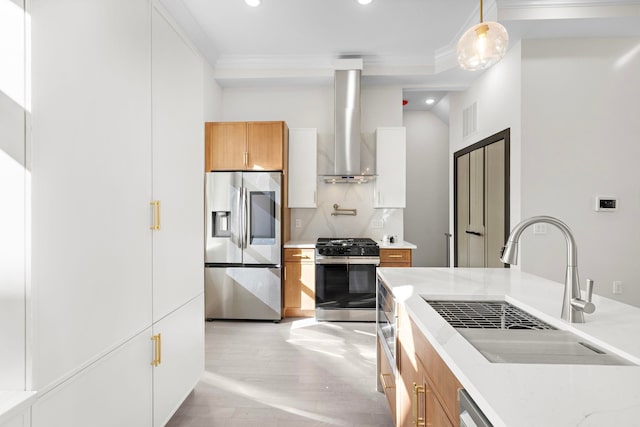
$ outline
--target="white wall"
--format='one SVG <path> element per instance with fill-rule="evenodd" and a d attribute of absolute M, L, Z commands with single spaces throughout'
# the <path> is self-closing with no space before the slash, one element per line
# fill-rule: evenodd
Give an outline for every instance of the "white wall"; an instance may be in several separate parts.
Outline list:
<path fill-rule="evenodd" d="M 203 60 L 203 73 L 204 79 L 203 84 L 204 116 L 205 122 L 214 121 L 221 121 L 223 116 L 222 109 L 222 89 L 215 80 L 213 74 L 213 69 L 207 62 Z"/>
<path fill-rule="evenodd" d="M 334 154 L 334 105 L 332 85 L 314 86 L 224 88 L 223 93 L 223 121 L 245 121 L 284 120 L 290 128 L 309 127 L 318 129 L 318 175 L 333 174 Z M 292 220 L 291 239 L 314 240 L 319 237 L 369 237 L 380 240 L 384 233 L 403 236 L 403 209 L 373 209 L 373 183 L 359 185 L 329 184 L 319 181 L 318 186 L 318 209 L 292 209 L 291 216 Z M 402 87 L 363 87 L 361 95 L 362 107 L 362 134 L 361 165 L 375 171 L 375 128 L 385 126 L 402 126 Z M 355 208 L 359 211 L 357 217 L 331 216 L 334 202 L 346 208 Z M 384 220 L 384 228 L 372 228 L 373 220 Z M 301 220 L 301 228 L 295 228 L 296 219 Z"/>
<path fill-rule="evenodd" d="M 640 274 L 635 256 L 639 251 L 637 220 L 640 198 L 637 188 L 640 123 L 637 116 L 640 92 L 640 38 L 625 39 L 572 39 L 532 40 L 513 47 L 502 61 L 482 75 L 469 90 L 451 95 L 451 153 L 507 127 L 511 128 L 511 228 L 523 218 L 543 214 L 555 216 L 566 222 L 575 234 L 579 250 L 579 265 L 582 279 L 593 278 L 596 282 L 596 293 L 640 306 Z M 566 263 L 565 243 L 559 232 L 549 227 L 546 235 L 535 235 L 528 229 L 522 237 L 519 269 L 563 283 Z M 462 109 L 478 100 L 478 133 L 463 141 L 461 134 Z M 620 208 L 616 213 L 597 213 L 593 209 L 595 195 L 618 196 Z M 612 281 L 623 281 L 623 295 L 612 295 Z"/>
<path fill-rule="evenodd" d="M 26 328 L 25 324 L 26 270 L 26 201 L 25 196 L 27 177 L 25 151 L 25 125 L 28 113 L 26 100 L 25 59 L 26 49 L 24 0 L 0 0 L 0 261 L 0 343 L 0 389 L 24 390 L 25 386 Z"/>
<path fill-rule="evenodd" d="M 403 120 L 407 136 L 407 206 L 404 212 L 404 234 L 418 247 L 412 254 L 413 265 L 419 267 L 442 267 L 446 265 L 446 243 L 444 234 L 449 231 L 449 193 L 448 189 L 449 169 L 449 127 L 433 113 L 426 111 L 405 111 Z"/>
<path fill-rule="evenodd" d="M 567 223 L 574 232 L 579 250 L 578 256 L 581 279 L 593 278 L 597 284 L 594 292 L 640 306 L 640 272 L 637 257 L 640 252 L 640 230 L 638 226 L 640 169 L 637 164 L 640 157 L 640 124 L 638 104 L 640 97 L 640 38 L 627 39 L 596 39 L 544 40 L 524 42 L 522 48 L 522 107 L 523 111 L 522 158 L 522 217 L 544 214 L 558 217 Z M 522 269 L 561 282 L 566 264 L 564 238 L 555 230 L 550 230 L 547 235 L 523 236 L 521 259 Z M 593 208 L 595 195 L 617 196 L 620 206 L 618 212 L 596 212 Z M 612 295 L 612 281 L 623 281 L 623 295 Z"/>
<path fill-rule="evenodd" d="M 521 179 L 520 175 L 521 137 L 521 44 L 516 44 L 508 52 L 503 60 L 483 73 L 474 83 L 471 88 L 463 92 L 453 92 L 450 96 L 450 160 L 455 152 L 505 129 L 510 128 L 510 224 L 511 228 L 521 219 Z M 477 101 L 477 131 L 463 139 L 462 128 L 462 111 Z M 454 233 L 453 185 L 450 185 L 450 233 Z M 453 183 L 453 167 L 449 172 L 449 182 Z M 453 264 L 453 239 L 450 251 L 452 251 L 451 259 Z"/>

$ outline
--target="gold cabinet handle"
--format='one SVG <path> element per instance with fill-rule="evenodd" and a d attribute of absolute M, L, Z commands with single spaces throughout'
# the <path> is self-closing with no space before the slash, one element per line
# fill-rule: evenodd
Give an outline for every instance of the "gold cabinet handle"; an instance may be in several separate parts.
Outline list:
<path fill-rule="evenodd" d="M 380 379 L 383 386 L 384 390 L 391 389 L 395 388 L 395 386 L 387 384 L 386 379 L 387 376 L 392 377 L 392 374 L 388 373 L 382 373 L 381 371 L 380 375 Z"/>
<path fill-rule="evenodd" d="M 160 363 L 161 365 L 161 350 L 162 352 L 161 343 L 161 334 L 159 333 L 156 335 L 152 335 L 151 339 L 154 343 L 154 358 L 152 362 L 151 363 L 152 366 L 157 367 Z"/>
<path fill-rule="evenodd" d="M 288 267 L 284 266 L 284 281 L 288 280 L 287 279 L 287 268 Z"/>
<path fill-rule="evenodd" d="M 154 201 L 150 202 L 150 204 L 153 208 L 153 223 L 151 227 L 149 228 L 152 230 L 160 230 L 160 201 Z"/>
<path fill-rule="evenodd" d="M 389 258 L 403 258 L 403 255 L 391 254 L 386 256 Z"/>
<path fill-rule="evenodd" d="M 425 420 L 423 417 L 419 417 L 418 398 L 419 393 L 425 393 L 425 388 L 423 385 L 419 385 L 414 382 L 413 385 L 413 392 L 412 403 L 413 415 L 414 427 L 421 427 L 426 426 Z"/>
<path fill-rule="evenodd" d="M 245 151 L 244 154 L 244 165 L 247 166 L 249 165 L 249 155 L 248 151 Z"/>

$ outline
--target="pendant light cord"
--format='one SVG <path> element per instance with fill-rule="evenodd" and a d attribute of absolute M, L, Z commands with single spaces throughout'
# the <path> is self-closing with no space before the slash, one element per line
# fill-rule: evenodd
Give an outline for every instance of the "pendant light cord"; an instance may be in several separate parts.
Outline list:
<path fill-rule="evenodd" d="M 484 22 L 483 21 L 483 0 L 480 0 L 480 23 Z"/>

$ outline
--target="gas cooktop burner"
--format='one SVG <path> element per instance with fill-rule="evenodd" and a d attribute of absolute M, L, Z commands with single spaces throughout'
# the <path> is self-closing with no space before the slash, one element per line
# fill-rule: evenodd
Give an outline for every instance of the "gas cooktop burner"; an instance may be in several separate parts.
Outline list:
<path fill-rule="evenodd" d="M 319 238 L 317 242 L 316 246 L 320 245 L 325 246 L 355 246 L 378 245 L 375 241 L 369 238 Z"/>
<path fill-rule="evenodd" d="M 319 255 L 332 256 L 379 256 L 379 249 L 377 243 L 373 240 L 369 238 L 318 238 L 316 245 L 316 250 Z"/>

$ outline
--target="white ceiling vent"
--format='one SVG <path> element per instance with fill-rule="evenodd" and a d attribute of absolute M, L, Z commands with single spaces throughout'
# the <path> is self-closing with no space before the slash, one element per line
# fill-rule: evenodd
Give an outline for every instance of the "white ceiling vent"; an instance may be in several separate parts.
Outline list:
<path fill-rule="evenodd" d="M 467 108 L 463 110 L 463 130 L 462 128 L 463 139 L 473 134 L 477 131 L 477 102 L 475 102 Z"/>

